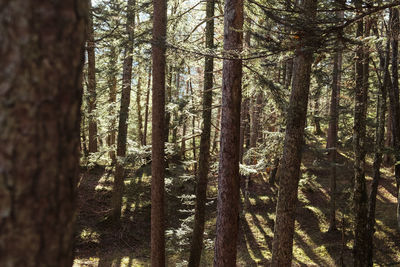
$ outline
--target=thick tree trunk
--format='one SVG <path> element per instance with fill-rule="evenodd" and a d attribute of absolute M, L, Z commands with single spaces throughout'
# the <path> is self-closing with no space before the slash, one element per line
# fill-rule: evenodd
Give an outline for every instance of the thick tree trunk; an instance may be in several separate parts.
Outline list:
<path fill-rule="evenodd" d="M 91 0 L 89 0 L 89 17 L 87 35 L 87 44 L 88 66 L 88 84 L 87 88 L 88 92 L 88 102 L 89 124 L 89 153 L 97 152 L 98 149 L 97 144 L 97 126 L 96 117 L 94 113 L 96 109 L 96 100 L 97 96 L 96 91 L 95 51 L 94 33 L 93 18 L 93 14 L 92 9 Z"/>
<path fill-rule="evenodd" d="M 212 102 L 213 74 L 213 57 L 205 57 L 204 74 L 203 108 L 202 119 L 203 117 L 203 126 L 200 143 L 199 159 L 196 192 L 196 202 L 194 224 L 193 235 L 191 245 L 189 261 L 189 267 L 196 267 L 200 266 L 200 261 L 203 244 L 205 218 L 206 198 L 209 168 L 211 129 Z M 215 0 L 208 0 L 206 6 L 206 16 L 207 20 L 206 29 L 206 48 L 210 49 L 214 48 L 214 18 Z"/>
<path fill-rule="evenodd" d="M 165 90 L 166 46 L 165 42 L 167 25 L 167 0 L 153 0 L 154 11 L 153 22 L 152 60 L 153 68 L 152 112 L 152 171 L 151 194 L 151 262 L 153 267 L 161 267 L 165 266 L 165 238 L 164 191 L 164 182 L 165 162 L 164 158 L 165 124 Z"/>
<path fill-rule="evenodd" d="M 331 164 L 330 191 L 330 198 L 329 231 L 337 231 L 336 224 L 336 172 L 337 148 L 338 123 L 339 117 L 339 111 L 338 113 L 340 94 L 341 85 L 342 63 L 342 45 L 340 41 L 337 42 L 338 47 L 335 52 L 333 70 L 332 91 L 330 103 L 329 118 L 329 124 L 327 140 L 328 157 Z M 338 24 L 342 24 L 342 20 L 344 17 L 344 11 L 339 11 L 335 14 L 339 20 Z M 337 0 L 336 5 L 339 9 L 344 7 L 345 3 L 344 0 Z M 338 35 L 338 39 L 342 36 L 341 31 Z"/>
<path fill-rule="evenodd" d="M 365 148 L 366 128 L 366 118 L 368 91 L 368 75 L 369 56 L 366 45 L 360 45 L 357 50 L 356 55 L 356 75 L 355 98 L 354 121 L 354 131 L 353 136 L 355 160 L 354 161 L 354 170 L 355 174 L 354 183 L 354 196 L 355 232 L 355 236 L 353 252 L 354 256 L 354 266 L 367 266 L 367 220 L 368 204 L 365 174 L 365 160 L 366 152 Z M 359 20 L 357 23 L 357 30 L 356 37 L 360 38 L 363 36 L 364 26 L 363 20 Z M 359 15 L 362 11 L 362 1 L 356 0 L 355 4 Z M 365 28 L 365 35 L 369 35 L 369 23 L 366 23 Z"/>
<path fill-rule="evenodd" d="M 110 67 L 108 76 L 109 96 L 109 103 L 110 107 L 109 110 L 109 114 L 111 118 L 109 127 L 108 132 L 107 143 L 109 147 L 112 147 L 115 145 L 116 137 L 116 131 L 115 127 L 116 123 L 115 114 L 115 110 L 114 105 L 116 101 L 117 89 L 117 64 L 118 56 L 115 46 L 110 46 L 109 65 Z M 115 149 L 111 148 L 109 154 L 110 157 L 113 165 L 115 163 L 116 158 L 115 153 Z"/>
<path fill-rule="evenodd" d="M 76 188 L 79 172 L 80 108 L 82 93 L 82 69 L 84 58 L 88 9 L 88 1 L 65 0 L 55 4 L 49 0 L 38 1 L 16 0 L 2 2 L 0 9 L 0 30 L 1 34 L 0 69 L 0 190 L 0 266 L 51 266 L 70 267 L 73 262 L 74 227 L 76 215 Z"/>
<path fill-rule="evenodd" d="M 127 5 L 128 5 L 126 30 L 128 35 L 128 39 L 126 43 L 124 54 L 122 85 L 118 131 L 117 140 L 117 156 L 115 173 L 114 178 L 114 183 L 112 195 L 112 210 L 111 219 L 118 224 L 121 216 L 122 199 L 124 188 L 124 177 L 125 173 L 122 161 L 126 155 L 127 131 L 128 126 L 127 123 L 129 115 L 129 110 L 131 90 L 132 68 L 133 56 L 132 58 L 134 33 L 135 17 L 134 11 L 135 9 L 135 0 L 128 0 Z"/>
<path fill-rule="evenodd" d="M 316 38 L 313 34 L 313 29 L 309 29 L 305 28 L 304 35 L 300 36 L 295 53 L 294 68 L 294 74 L 292 87 L 292 91 L 289 104 L 286 128 L 285 141 L 283 155 L 278 172 L 279 178 L 279 191 L 276 212 L 272 256 L 272 266 L 291 266 L 295 215 L 297 200 L 298 182 L 299 182 L 304 130 L 307 111 L 311 69 L 315 39 Z M 305 0 L 303 3 L 304 14 L 302 19 L 312 22 L 316 17 L 317 0 Z"/>
<path fill-rule="evenodd" d="M 238 57 L 237 53 L 242 50 L 243 8 L 243 0 L 226 0 L 224 14 L 224 49 L 232 59 L 224 59 L 223 64 L 222 99 L 222 103 L 220 149 L 217 211 L 218 209 L 214 262 L 214 266 L 236 266 L 237 238 L 239 226 L 239 150 L 240 128 L 241 85 L 242 81 L 242 61 Z"/>

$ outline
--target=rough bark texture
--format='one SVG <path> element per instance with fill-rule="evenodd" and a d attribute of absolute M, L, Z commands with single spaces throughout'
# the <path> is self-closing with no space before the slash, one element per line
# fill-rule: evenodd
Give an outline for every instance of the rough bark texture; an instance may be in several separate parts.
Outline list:
<path fill-rule="evenodd" d="M 276 213 L 272 254 L 272 266 L 291 266 L 295 215 L 297 200 L 298 187 L 303 141 L 304 130 L 307 112 L 311 67 L 313 59 L 313 52 L 316 41 L 313 33 L 313 29 L 305 27 L 305 31 L 299 39 L 295 54 L 292 90 L 289 104 L 286 128 L 285 141 L 283 155 L 278 172 L 279 178 L 279 189 Z M 302 7 L 305 11 L 303 19 L 312 22 L 316 15 L 317 0 L 305 0 Z"/>
<path fill-rule="evenodd" d="M 399 21 L 399 11 L 396 7 L 391 10 L 391 30 L 392 52 L 392 86 L 389 94 L 390 98 L 390 102 L 392 111 L 393 131 L 393 142 L 395 153 L 395 162 L 400 161 L 400 107 L 399 94 L 398 55 Z M 400 190 L 400 164 L 395 164 L 395 177 L 396 181 L 397 189 Z M 398 192 L 397 216 L 398 228 L 400 231 L 400 194 Z"/>
<path fill-rule="evenodd" d="M 135 20 L 134 10 L 135 6 L 135 0 L 128 0 L 127 5 L 127 18 L 126 31 L 128 35 L 128 39 L 125 46 L 123 67 L 122 84 L 118 130 L 117 139 L 117 157 L 115 170 L 114 181 L 112 196 L 112 220 L 117 223 L 119 222 L 121 215 L 122 199 L 124 188 L 124 167 L 122 162 L 126 154 L 127 132 L 128 125 L 127 124 L 129 113 L 130 98 L 131 92 L 132 68 L 132 64 L 133 60 L 132 56 L 133 48 L 134 28 Z"/>
<path fill-rule="evenodd" d="M 330 206 L 329 223 L 330 221 L 329 231 L 333 231 L 337 230 L 336 227 L 336 171 L 337 149 L 337 141 L 338 127 L 339 111 L 338 113 L 340 94 L 341 84 L 342 62 L 342 46 L 341 42 L 337 42 L 338 47 L 335 52 L 333 70 L 332 91 L 330 103 L 329 120 L 329 124 L 327 140 L 328 157 L 331 163 L 330 191 Z M 339 26 L 342 22 L 341 21 L 344 17 L 344 11 L 340 11 L 335 14 L 339 20 Z M 344 0 L 337 0 L 335 5 L 339 8 L 343 8 L 344 4 L 345 4 Z M 338 39 L 342 36 L 341 31 L 338 35 Z"/>
<path fill-rule="evenodd" d="M 390 80 L 389 65 L 390 44 L 388 41 L 385 53 L 382 50 L 378 45 L 378 51 L 380 59 L 380 65 L 381 69 L 384 73 L 383 81 L 380 85 L 380 96 L 378 96 L 377 119 L 375 142 L 375 152 L 373 166 L 373 179 L 370 190 L 368 211 L 367 232 L 368 235 L 367 240 L 367 260 L 368 266 L 373 267 L 373 238 L 375 230 L 375 218 L 376 200 L 378 189 L 379 181 L 381 177 L 380 169 L 382 162 L 382 150 L 384 147 L 385 125 L 385 120 L 387 105 L 386 101 L 387 95 L 387 89 Z"/>
<path fill-rule="evenodd" d="M 152 171 L 151 194 L 151 263 L 153 267 L 160 267 L 165 266 L 165 238 L 164 191 L 164 182 L 165 162 L 164 158 L 165 122 L 165 79 L 166 57 L 165 58 L 166 46 L 165 42 L 167 23 L 167 4 L 166 0 L 153 0 L 154 11 L 153 22 L 152 56 L 153 72 L 152 109 Z"/>
<path fill-rule="evenodd" d="M 341 79 L 342 57 L 342 51 L 336 51 L 334 57 L 332 91 L 330 104 L 329 121 L 329 125 L 327 141 L 328 156 L 331 163 L 330 195 L 330 215 L 329 219 L 330 223 L 329 230 L 332 231 L 336 230 L 336 170 L 337 148 L 338 121 L 339 114 L 338 111 L 339 103 L 340 87 Z"/>
<path fill-rule="evenodd" d="M 109 98 L 109 104 L 110 106 L 109 111 L 109 115 L 111 118 L 108 130 L 107 145 L 112 148 L 110 150 L 109 155 L 113 164 L 116 159 L 115 150 L 113 147 L 115 145 L 116 137 L 116 131 L 115 127 L 116 125 L 115 112 L 114 103 L 116 102 L 117 86 L 117 65 L 118 55 L 115 47 L 111 45 L 110 49 L 109 60 L 109 67 L 110 65 L 108 76 Z"/>
<path fill-rule="evenodd" d="M 365 45 L 360 45 L 357 50 L 356 55 L 356 74 L 355 97 L 353 144 L 355 157 L 354 162 L 354 171 L 355 175 L 354 180 L 354 195 L 353 199 L 354 203 L 355 225 L 355 233 L 353 253 L 354 257 L 354 266 L 366 266 L 367 262 L 367 247 L 367 218 L 368 204 L 365 174 L 365 160 L 366 152 L 365 148 L 366 128 L 366 114 L 367 106 L 368 84 L 368 73 L 369 55 L 367 54 Z M 362 19 L 357 22 L 357 28 L 356 37 L 360 38 L 363 36 L 364 28 L 364 23 Z M 355 3 L 358 13 L 362 13 L 362 2 L 358 0 Z M 369 28 L 368 23 L 366 23 L 366 29 Z"/>
<path fill-rule="evenodd" d="M 199 165 L 197 178 L 196 195 L 195 220 L 194 225 L 193 234 L 190 252 L 189 267 L 198 267 L 200 263 L 201 254 L 203 246 L 204 227 L 205 219 L 206 197 L 208 177 L 209 168 L 210 148 L 211 131 L 212 99 L 213 77 L 213 57 L 205 57 L 204 76 L 203 107 L 203 112 L 202 116 L 203 120 L 203 126 L 200 143 L 199 161 Z M 206 26 L 206 48 L 212 49 L 214 46 L 214 14 L 215 0 L 208 0 L 206 7 L 206 18 L 208 18 Z"/>
<path fill-rule="evenodd" d="M 94 32 L 93 19 L 93 15 L 92 11 L 91 0 L 89 0 L 89 16 L 87 34 L 87 44 L 88 66 L 88 84 L 87 88 L 88 92 L 88 102 L 89 124 L 89 153 L 97 152 L 98 149 L 97 144 L 97 127 L 96 116 L 93 114 L 96 108 L 96 97 L 97 99 L 96 88 L 95 51 Z"/>
<path fill-rule="evenodd" d="M 240 118 L 241 94 L 242 72 L 242 62 L 238 57 L 237 53 L 242 50 L 243 34 L 242 35 L 243 23 L 243 0 L 226 0 L 224 12 L 224 49 L 233 59 L 224 59 L 223 64 L 222 99 L 221 130 L 218 188 L 216 235 L 214 262 L 214 266 L 236 266 L 237 239 L 239 225 L 239 160 Z"/>
<path fill-rule="evenodd" d="M 73 265 L 73 238 L 76 213 L 76 188 L 79 169 L 80 108 L 82 93 L 81 75 L 84 57 L 88 8 L 87 1 L 78 1 L 68 0 L 55 2 L 47 0 L 39 1 L 16 0 L 2 2 L 0 9 L 0 172 L 0 266 L 56 266 L 65 267 Z"/>

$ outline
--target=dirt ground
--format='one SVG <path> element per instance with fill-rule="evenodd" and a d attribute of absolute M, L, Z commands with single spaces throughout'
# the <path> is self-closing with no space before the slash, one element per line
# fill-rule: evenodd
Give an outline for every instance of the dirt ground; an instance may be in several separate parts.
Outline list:
<path fill-rule="evenodd" d="M 130 170 L 125 181 L 126 189 L 124 200 L 123 215 L 120 228 L 107 222 L 107 215 L 110 211 L 112 178 L 111 171 L 100 168 L 83 171 L 79 187 L 79 212 L 76 236 L 76 259 L 73 266 L 149 266 L 150 258 L 150 185 L 149 168 L 138 171 Z M 351 154 L 341 151 L 337 172 L 338 204 L 337 220 L 338 232 L 328 233 L 329 189 L 330 167 L 323 152 L 308 146 L 303 156 L 302 177 L 300 182 L 293 252 L 293 266 L 340 266 L 342 261 L 346 266 L 352 265 L 352 229 L 350 187 L 353 174 Z M 248 199 L 242 198 L 240 217 L 240 234 L 238 246 L 238 266 L 268 266 L 271 256 L 277 185 L 269 185 L 267 174 L 263 173 L 252 177 L 248 190 Z M 185 169 L 179 166 L 171 167 L 167 177 L 167 187 L 166 198 L 168 205 L 166 240 L 168 266 L 187 266 L 190 238 L 190 228 L 193 217 L 193 200 L 190 196 L 195 190 L 185 183 Z M 376 220 L 376 231 L 374 237 L 375 252 L 374 263 L 378 266 L 400 266 L 400 236 L 396 230 L 396 189 L 390 168 L 382 168 L 383 178 L 380 183 L 377 201 Z M 212 242 L 215 236 L 216 196 L 217 179 L 215 172 L 210 180 L 209 185 L 205 239 L 205 247 L 202 259 L 202 266 L 212 266 L 213 250 Z M 369 182 L 372 169 L 368 167 L 367 178 Z"/>

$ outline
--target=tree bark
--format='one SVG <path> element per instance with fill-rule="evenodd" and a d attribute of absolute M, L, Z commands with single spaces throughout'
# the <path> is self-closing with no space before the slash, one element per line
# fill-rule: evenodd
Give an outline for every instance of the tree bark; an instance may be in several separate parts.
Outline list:
<path fill-rule="evenodd" d="M 109 65 L 110 67 L 108 76 L 109 96 L 109 115 L 111 118 L 108 131 L 107 143 L 109 147 L 111 147 L 109 154 L 112 164 L 115 164 L 116 159 L 115 150 L 113 147 L 115 145 L 116 133 L 115 124 L 116 126 L 115 111 L 114 105 L 116 101 L 117 89 L 117 64 L 118 56 L 115 46 L 110 46 Z"/>
<path fill-rule="evenodd" d="M 166 0 L 153 0 L 154 11 L 153 20 L 152 60 L 153 68 L 152 112 L 152 171 L 151 194 L 151 262 L 153 267 L 161 267 L 165 266 L 165 236 L 164 193 L 164 182 L 165 162 L 164 158 L 165 122 L 165 92 L 166 44 L 165 44 L 167 24 L 167 4 Z"/>
<path fill-rule="evenodd" d="M 366 119 L 368 88 L 368 74 L 369 56 L 366 45 L 359 45 L 356 54 L 356 75 L 355 98 L 353 143 L 355 156 L 354 165 L 354 170 L 355 174 L 354 183 L 354 195 L 353 199 L 354 203 L 355 225 L 355 233 L 353 253 L 354 257 L 354 266 L 367 266 L 367 220 L 368 204 L 365 174 L 365 160 L 366 152 L 365 148 L 366 128 Z M 364 23 L 362 19 L 357 22 L 357 28 L 356 37 L 360 39 L 363 35 L 364 29 Z M 362 13 L 362 1 L 356 0 L 355 3 L 358 15 Z M 369 35 L 369 23 L 367 22 L 365 26 L 365 35 Z"/>
<path fill-rule="evenodd" d="M 57 266 L 64 267 L 71 266 L 73 262 L 74 227 L 76 215 L 76 189 L 79 173 L 80 109 L 82 94 L 82 70 L 84 59 L 88 10 L 88 2 L 67 0 L 56 3 L 46 0 L 40 1 L 16 0 L 2 2 L 0 9 L 0 66 L 0 201 L 0 266 Z"/>
<path fill-rule="evenodd" d="M 387 90 L 390 80 L 389 66 L 390 50 L 390 42 L 387 42 L 385 54 L 380 48 L 378 44 L 378 51 L 380 59 L 380 66 L 384 74 L 383 82 L 380 85 L 380 91 L 381 95 L 378 96 L 377 117 L 377 121 L 375 143 L 375 152 L 373 166 L 373 179 L 370 190 L 368 211 L 367 232 L 368 235 L 367 240 L 367 260 L 368 266 L 373 267 L 373 238 L 375 230 L 375 218 L 376 200 L 379 182 L 381 177 L 380 169 L 382 162 L 382 150 L 384 147 L 385 125 L 385 120 L 387 105 Z"/>
<path fill-rule="evenodd" d="M 279 189 L 276 213 L 272 254 L 272 266 L 291 266 L 295 215 L 297 200 L 297 193 L 300 174 L 300 169 L 302 150 L 304 140 L 303 139 L 308 103 L 311 67 L 313 59 L 313 51 L 315 47 L 316 37 L 313 33 L 313 28 L 305 28 L 303 34 L 299 38 L 295 54 L 292 90 L 289 104 L 286 128 L 284 150 L 278 173 L 279 177 Z M 316 16 L 317 0 L 305 0 L 302 5 L 304 10 L 303 19 L 309 22 L 311 26 Z"/>
<path fill-rule="evenodd" d="M 138 122 L 137 133 L 138 143 L 141 145 L 143 145 L 143 120 L 142 115 L 141 96 L 142 92 L 141 87 L 141 76 L 140 67 L 138 67 L 138 76 L 136 97 L 137 115 Z"/>
<path fill-rule="evenodd" d="M 98 149 L 97 144 L 97 126 L 96 117 L 94 113 L 96 109 L 96 101 L 97 97 L 96 90 L 96 80 L 95 57 L 95 46 L 94 37 L 93 14 L 92 9 L 91 0 L 89 0 L 89 17 L 87 35 L 87 44 L 88 66 L 88 87 L 87 85 L 88 93 L 88 103 L 89 125 L 89 153 L 97 152 Z"/>
<path fill-rule="evenodd" d="M 395 152 L 395 176 L 396 184 L 398 192 L 397 197 L 397 214 L 398 230 L 400 230 L 400 192 L 399 194 L 400 186 L 400 164 L 396 164 L 396 163 L 400 161 L 400 103 L 399 99 L 398 62 L 398 47 L 399 25 L 399 10 L 396 8 L 391 8 L 391 31 L 392 53 L 392 86 L 390 92 L 389 90 L 390 102 L 392 111 L 393 131 L 393 143 Z"/>
<path fill-rule="evenodd" d="M 132 58 L 134 34 L 135 16 L 134 12 L 135 8 L 135 0 L 128 0 L 127 5 L 127 18 L 126 31 L 128 35 L 128 39 L 126 43 L 124 54 L 121 97 L 120 104 L 120 109 L 117 142 L 117 157 L 114 180 L 114 183 L 112 195 L 112 210 L 111 219 L 118 224 L 121 216 L 122 199 L 124 188 L 124 180 L 125 172 L 123 164 L 124 157 L 126 156 L 127 130 L 128 126 L 127 123 L 129 115 L 129 110 L 131 90 L 132 68 L 133 56 Z"/>
<path fill-rule="evenodd" d="M 341 84 L 342 64 L 342 45 L 339 40 L 337 43 L 337 49 L 334 56 L 333 74 L 332 87 L 332 91 L 330 103 L 329 120 L 329 124 L 327 140 L 328 157 L 331 164 L 330 191 L 330 202 L 329 227 L 329 231 L 337 231 L 336 224 L 336 172 L 337 148 L 337 142 L 338 126 L 339 114 L 338 110 L 339 106 Z M 343 20 L 344 16 L 344 11 L 338 11 L 336 15 L 339 21 L 338 24 L 342 24 L 341 20 Z M 345 3 L 344 0 L 337 0 L 336 5 L 339 9 L 344 7 Z M 342 33 L 341 31 L 338 35 L 338 39 L 340 40 Z"/>
<path fill-rule="evenodd" d="M 220 150 L 218 188 L 216 236 L 214 262 L 214 266 L 236 266 L 237 239 L 239 224 L 239 153 L 241 97 L 242 71 L 242 62 L 237 53 L 242 52 L 243 26 L 243 0 L 226 0 L 224 14 L 224 49 L 232 59 L 224 59 L 223 64 L 222 99 Z"/>
<path fill-rule="evenodd" d="M 147 144 L 147 135 L 148 123 L 149 107 L 149 103 L 151 87 L 151 83 L 152 71 L 150 67 L 149 71 L 147 89 L 146 98 L 145 113 L 144 128 L 143 141 L 143 145 L 146 146 Z"/>
<path fill-rule="evenodd" d="M 250 100 L 249 98 L 245 98 L 242 102 L 241 111 L 241 119 L 240 138 L 240 163 L 243 163 L 243 157 L 245 152 L 245 148 L 249 148 L 246 145 L 247 142 L 246 137 L 246 132 L 249 128 L 249 104 Z"/>
<path fill-rule="evenodd" d="M 203 108 L 202 119 L 203 117 L 203 127 L 201 136 L 198 169 L 196 192 L 196 204 L 195 211 L 194 226 L 188 267 L 196 267 L 200 266 L 200 261 L 203 244 L 204 228 L 205 220 L 206 198 L 209 168 L 211 132 L 212 100 L 213 76 L 214 62 L 212 56 L 205 57 L 204 74 Z M 206 26 L 206 39 L 205 44 L 208 49 L 214 49 L 214 20 L 215 0 L 208 0 L 206 6 L 206 17 L 207 21 Z"/>

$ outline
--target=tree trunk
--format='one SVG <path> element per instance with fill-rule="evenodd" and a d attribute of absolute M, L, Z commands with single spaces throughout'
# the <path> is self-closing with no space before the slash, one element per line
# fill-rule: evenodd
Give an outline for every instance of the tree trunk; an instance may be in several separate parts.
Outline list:
<path fill-rule="evenodd" d="M 389 94 L 390 98 L 390 102 L 392 107 L 393 133 L 393 140 L 395 153 L 395 176 L 398 193 L 397 198 L 398 198 L 397 213 L 398 230 L 400 230 L 400 196 L 399 192 L 400 188 L 400 165 L 396 163 L 400 161 L 400 107 L 399 98 L 398 65 L 398 47 L 399 25 L 399 10 L 396 8 L 392 8 L 391 11 L 392 16 L 391 21 L 391 30 L 392 52 L 392 87 Z"/>
<path fill-rule="evenodd" d="M 150 67 L 149 71 L 148 80 L 146 97 L 145 114 L 144 128 L 143 141 L 143 145 L 146 146 L 147 144 L 147 135 L 148 123 L 149 107 L 149 103 L 151 87 L 151 82 L 152 72 Z"/>
<path fill-rule="evenodd" d="M 212 108 L 213 68 L 214 62 L 212 56 L 205 57 L 204 74 L 203 108 L 202 119 L 203 117 L 203 127 L 201 136 L 198 169 L 196 192 L 196 202 L 193 235 L 191 245 L 189 261 L 188 267 L 196 267 L 200 266 L 200 259 L 203 246 L 203 242 L 205 218 L 206 198 L 209 168 L 210 148 L 211 122 Z M 206 6 L 206 18 L 208 19 L 206 25 L 206 39 L 205 44 L 208 49 L 214 49 L 214 16 L 215 4 L 214 0 L 208 0 Z"/>
<path fill-rule="evenodd" d="M 245 152 L 246 138 L 246 131 L 249 127 L 249 118 L 248 120 L 249 114 L 249 104 L 250 100 L 249 98 L 245 98 L 242 102 L 241 111 L 241 119 L 240 138 L 240 163 L 243 163 L 243 157 Z"/>
<path fill-rule="evenodd" d="M 124 188 L 124 179 L 125 173 L 123 164 L 123 160 L 126 155 L 127 131 L 128 126 L 127 124 L 129 113 L 132 73 L 132 66 L 133 58 L 132 58 L 134 34 L 135 18 L 134 9 L 135 11 L 135 0 L 128 0 L 127 5 L 127 20 L 126 29 L 128 36 L 124 53 L 123 71 L 122 80 L 122 87 L 120 105 L 119 123 L 118 127 L 117 144 L 117 158 L 112 196 L 112 215 L 111 219 L 118 224 L 121 216 L 122 199 Z"/>
<path fill-rule="evenodd" d="M 310 77 L 314 46 L 316 36 L 313 35 L 313 30 L 305 28 L 302 36 L 300 36 L 295 53 L 294 68 L 292 91 L 289 104 L 286 129 L 284 149 L 278 173 L 279 177 L 279 190 L 276 213 L 272 254 L 272 266 L 291 266 L 295 215 L 297 200 L 297 196 L 302 150 L 304 140 L 303 139 L 308 103 L 308 99 L 310 83 Z M 316 16 L 317 0 L 305 0 L 303 3 L 304 14 L 302 19 L 308 21 L 311 26 Z"/>
<path fill-rule="evenodd" d="M 168 77 L 167 86 L 166 84 L 167 92 L 167 97 L 166 101 L 165 101 L 167 105 L 171 102 L 172 98 L 172 77 L 173 67 L 171 66 L 169 66 L 167 75 Z M 165 133 L 164 134 L 165 142 L 169 142 L 170 123 L 171 117 L 171 112 L 168 108 L 165 112 L 165 130 L 164 128 Z"/>
<path fill-rule="evenodd" d="M 194 166 L 194 174 L 198 173 L 197 172 L 197 164 L 196 159 L 197 161 L 196 144 L 195 127 L 195 116 L 192 116 L 192 142 L 193 160 L 195 161 Z M 189 81 L 189 86 L 192 97 L 191 102 L 192 100 L 192 107 L 194 107 L 194 95 L 193 91 L 192 82 L 190 78 Z M 190 74 L 190 69 L 189 71 L 189 76 Z"/>
<path fill-rule="evenodd" d="M 330 194 L 330 198 L 329 231 L 337 231 L 336 224 L 336 172 L 337 148 L 337 140 L 338 128 L 339 114 L 338 110 L 339 106 L 341 84 L 342 64 L 342 45 L 339 40 L 337 43 L 338 46 L 334 56 L 333 74 L 332 87 L 332 91 L 330 103 L 329 118 L 329 124 L 327 140 L 328 157 L 331 164 Z M 338 24 L 342 24 L 342 21 L 344 17 L 344 11 L 338 11 L 336 15 L 339 21 Z M 337 0 L 336 5 L 339 9 L 344 7 L 345 3 L 344 0 Z M 341 39 L 342 31 L 338 35 L 338 39 Z"/>
<path fill-rule="evenodd" d="M 354 121 L 354 131 L 353 136 L 355 160 L 354 161 L 354 170 L 355 174 L 354 183 L 354 196 L 355 234 L 353 253 L 354 257 L 354 266 L 367 266 L 367 220 L 368 204 L 365 174 L 365 160 L 366 152 L 365 148 L 366 128 L 366 119 L 368 88 L 368 74 L 369 56 L 366 45 L 359 45 L 356 54 L 356 75 L 355 98 Z M 364 29 L 364 24 L 362 19 L 357 22 L 357 29 L 356 38 L 362 38 Z M 358 14 L 362 14 L 362 1 L 356 0 L 355 4 Z M 369 23 L 366 23 L 365 28 L 365 36 L 367 36 L 369 31 Z"/>
<path fill-rule="evenodd" d="M 118 56 L 115 46 L 110 46 L 109 64 L 110 66 L 108 78 L 109 94 L 109 103 L 110 107 L 109 110 L 109 114 L 111 118 L 109 127 L 108 132 L 107 143 L 109 147 L 112 147 L 110 150 L 109 155 L 113 164 L 115 164 L 116 157 L 115 154 L 115 150 L 113 147 L 115 145 L 116 134 L 115 123 L 116 125 L 115 112 L 114 105 L 116 101 L 117 89 L 117 64 Z"/>
<path fill-rule="evenodd" d="M 321 129 L 320 120 L 320 108 L 319 103 L 321 96 L 322 87 L 322 83 L 318 83 L 314 97 L 314 108 L 313 112 L 314 126 L 314 134 L 317 135 L 322 135 L 323 133 Z"/>
<path fill-rule="evenodd" d="M 55 4 L 51 1 L 16 0 L 2 2 L 0 21 L 1 40 L 0 61 L 0 115 L 0 212 L 1 216 L 0 231 L 0 266 L 51 266 L 70 267 L 73 262 L 74 227 L 76 215 L 76 189 L 79 173 L 80 109 L 82 94 L 82 70 L 84 58 L 88 9 L 88 2 L 67 0 Z"/>
<path fill-rule="evenodd" d="M 153 0 L 154 11 L 153 22 L 152 62 L 153 66 L 153 79 L 152 102 L 152 163 L 151 202 L 151 262 L 153 267 L 161 267 L 165 266 L 165 236 L 164 193 L 164 182 L 165 162 L 164 158 L 165 124 L 165 90 L 166 46 L 165 42 L 167 25 L 167 0 Z"/>
<path fill-rule="evenodd" d="M 259 130 L 260 112 L 262 104 L 263 98 L 263 97 L 262 93 L 257 93 L 256 95 L 256 99 L 253 103 L 251 115 L 251 122 L 250 141 L 250 148 L 256 148 L 258 139 L 259 137 Z"/>
<path fill-rule="evenodd" d="M 94 113 L 96 109 L 96 80 L 95 57 L 95 46 L 94 37 L 93 14 L 92 9 L 91 0 L 89 0 L 89 15 L 87 35 L 87 45 L 88 67 L 88 87 L 87 85 L 88 93 L 88 103 L 89 125 L 89 153 L 97 152 L 98 149 L 97 144 L 97 126 L 96 117 Z"/>
<path fill-rule="evenodd" d="M 223 64 L 222 99 L 220 150 L 218 188 L 217 215 L 214 266 L 236 266 L 237 239 L 239 224 L 239 150 L 240 128 L 241 85 L 242 81 L 242 62 L 237 53 L 242 50 L 243 8 L 243 0 L 226 0 L 224 14 L 224 50 L 233 59 L 224 59 Z"/>
<path fill-rule="evenodd" d="M 390 79 L 389 67 L 390 47 L 390 42 L 387 42 L 386 50 L 384 54 L 378 45 L 378 51 L 380 59 L 380 66 L 384 74 L 383 82 L 380 85 L 380 96 L 378 96 L 377 117 L 377 121 L 375 143 L 375 152 L 373 166 L 373 179 L 369 199 L 367 230 L 368 237 L 367 238 L 367 260 L 368 266 L 373 267 L 373 238 L 375 230 L 375 216 L 376 200 L 378 189 L 379 181 L 381 177 L 380 169 L 382 161 L 382 150 L 384 147 L 385 125 L 385 118 L 387 106 L 386 102 L 387 94 L 387 89 Z"/>
<path fill-rule="evenodd" d="M 142 112 L 141 101 L 141 93 L 142 95 L 141 88 L 141 76 L 140 67 L 138 67 L 138 77 L 136 97 L 137 112 L 138 126 L 137 131 L 138 139 L 138 143 L 141 145 L 143 145 L 143 130 L 142 132 L 143 126 Z"/>

